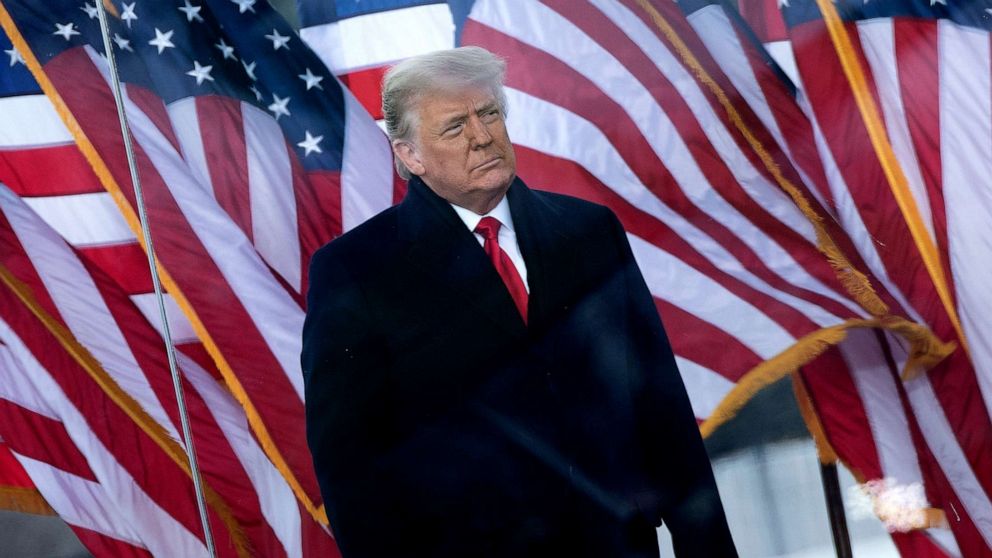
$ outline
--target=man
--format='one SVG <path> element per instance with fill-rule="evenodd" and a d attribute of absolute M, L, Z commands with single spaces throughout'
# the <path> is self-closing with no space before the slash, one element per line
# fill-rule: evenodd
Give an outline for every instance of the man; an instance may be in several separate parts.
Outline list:
<path fill-rule="evenodd" d="M 515 155 L 504 124 L 503 61 L 481 48 L 465 47 L 410 59 L 391 69 L 384 80 L 383 107 L 399 173 L 410 181 L 406 199 L 324 247 L 312 259 L 302 360 L 306 387 L 307 435 L 330 522 L 344 557 L 657 557 L 656 527 L 663 518 L 671 531 L 678 556 L 736 557 L 704 448 L 664 331 L 619 222 L 608 209 L 569 197 L 530 190 L 515 175 Z"/>

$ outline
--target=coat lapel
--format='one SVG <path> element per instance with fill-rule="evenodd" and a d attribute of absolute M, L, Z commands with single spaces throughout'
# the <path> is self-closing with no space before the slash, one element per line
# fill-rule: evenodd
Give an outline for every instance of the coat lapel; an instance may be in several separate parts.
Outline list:
<path fill-rule="evenodd" d="M 516 230 L 518 243 L 528 271 L 528 281 L 530 289 L 529 306 L 529 326 L 532 334 L 538 334 L 553 322 L 554 318 L 567 304 L 570 287 L 574 282 L 570 275 L 577 262 L 576 246 L 565 226 L 568 216 L 561 214 L 560 209 L 549 204 L 528 188 L 520 179 L 516 179 L 507 195 Z"/>
<path fill-rule="evenodd" d="M 455 296 L 462 300 L 467 311 L 491 322 L 511 336 L 520 337 L 526 334 L 526 327 L 500 277 L 487 258 L 481 246 L 447 202 L 435 194 L 415 176 L 410 182 L 407 195 L 400 207 L 400 234 L 406 245 L 405 256 L 412 269 L 421 274 L 436 296 Z"/>

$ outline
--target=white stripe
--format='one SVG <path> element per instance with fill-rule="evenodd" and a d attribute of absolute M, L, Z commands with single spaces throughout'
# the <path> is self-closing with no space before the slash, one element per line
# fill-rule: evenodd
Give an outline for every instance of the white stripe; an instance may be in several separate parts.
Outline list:
<path fill-rule="evenodd" d="M 212 195 L 216 196 L 212 182 L 200 127 L 200 121 L 197 115 L 196 97 L 187 97 L 169 104 L 166 107 L 174 133 L 178 141 L 184 158 L 201 185 Z"/>
<path fill-rule="evenodd" d="M 924 484 L 917 451 L 910 432 L 909 425 L 899 393 L 896 375 L 899 371 L 890 369 L 874 330 L 852 329 L 839 348 L 853 379 L 866 415 L 878 456 L 883 477 L 893 478 L 901 485 Z M 931 528 L 924 532 L 950 556 L 959 557 L 960 552 L 952 533 L 945 528 Z M 885 331 L 889 346 L 901 344 L 903 340 Z"/>
<path fill-rule="evenodd" d="M 180 344 L 197 341 L 198 338 L 191 324 L 173 297 L 169 293 L 164 293 L 164 303 L 166 311 L 166 316 L 170 329 L 171 338 L 174 344 Z M 164 338 L 164 332 L 161 324 L 160 313 L 157 297 L 154 292 L 131 295 L 129 298 L 160 335 Z"/>
<path fill-rule="evenodd" d="M 303 398 L 302 374 L 300 370 L 299 356 L 301 349 L 301 335 L 304 312 L 276 280 L 244 234 L 230 219 L 216 201 L 199 187 L 189 168 L 147 115 L 129 99 L 125 86 L 125 108 L 135 138 L 149 156 L 157 171 L 165 180 L 185 219 L 247 312 L 273 354 L 301 402 Z M 91 61 L 107 80 L 109 75 L 106 63 L 89 47 L 85 47 Z"/>
<path fill-rule="evenodd" d="M 652 295 L 668 302 L 722 330 L 739 341 L 764 359 L 772 358 L 793 344 L 795 339 L 758 309 L 737 296 L 709 277 L 699 272 L 664 250 L 628 232 L 630 244 L 641 271 Z"/>
<path fill-rule="evenodd" d="M 344 150 L 341 175 L 342 230 L 347 231 L 392 205 L 393 201 L 393 161 L 390 145 L 386 137 L 347 88 L 342 88 L 345 102 L 345 129 Z"/>
<path fill-rule="evenodd" d="M 22 148 L 74 144 L 74 139 L 56 112 L 54 107 L 44 94 L 0 98 L 0 133 L 0 149 L 11 148 Z"/>
<path fill-rule="evenodd" d="M 258 497 L 262 515 L 273 530 L 287 554 L 288 558 L 302 557 L 301 519 L 295 495 L 282 476 L 269 460 L 250 431 L 244 411 L 227 391 L 190 358 L 181 352 L 176 352 L 183 373 L 203 400 L 248 477 L 254 490 Z"/>
<path fill-rule="evenodd" d="M 201 541 L 150 498 L 141 488 L 139 484 L 118 462 L 91 430 L 86 419 L 64 394 L 59 386 L 4 320 L 0 318 L 0 341 L 9 346 L 12 353 L 30 373 L 29 378 L 34 390 L 43 395 L 65 427 L 67 434 L 86 459 L 94 475 L 118 510 L 120 519 L 127 523 L 126 532 L 137 534 L 144 546 L 157 556 L 207 556 L 207 550 Z M 10 384 L 8 378 L 15 372 L 0 367 L 0 386 Z"/>
<path fill-rule="evenodd" d="M 140 536 L 128 522 L 120 516 L 120 508 L 108 498 L 102 487 L 97 483 L 56 468 L 46 463 L 12 452 L 15 457 L 41 493 L 46 501 L 66 523 L 83 528 L 132 545 L 144 548 Z"/>
<path fill-rule="evenodd" d="M 960 319 L 967 339 L 979 386 L 988 413 L 992 414 L 992 315 L 992 299 L 989 295 L 989 278 L 992 274 L 992 144 L 992 118 L 989 101 L 991 95 L 989 34 L 983 31 L 957 26 L 944 19 L 938 22 L 938 43 L 940 79 L 940 138 L 942 165 L 942 187 L 944 195 L 950 260 Z"/>
<path fill-rule="evenodd" d="M 66 244 L 8 189 L 0 187 L 0 209 L 7 219 L 70 331 L 82 345 L 88 349 L 110 376 L 154 418 L 175 440 L 180 441 L 176 430 L 134 356 L 99 290 L 86 269 Z"/>
<path fill-rule="evenodd" d="M 446 3 L 439 3 L 392 10 L 353 17 L 336 22 L 304 28 L 300 30 L 301 37 L 318 55 L 329 69 L 336 74 L 347 73 L 354 70 L 394 63 L 408 57 L 454 47 L 454 25 L 450 11 Z"/>
<path fill-rule="evenodd" d="M 893 20 L 888 17 L 857 22 L 857 27 L 866 59 L 869 64 L 876 89 L 879 95 L 888 137 L 894 152 L 906 177 L 908 186 L 931 239 L 935 239 L 929 198 L 924 183 L 919 163 L 909 130 L 900 87 L 900 79 L 913 81 L 914 75 L 899 76 L 896 58 Z"/>
<path fill-rule="evenodd" d="M 735 29 L 721 6 L 715 5 L 708 5 L 689 15 L 687 19 L 706 46 L 722 70 L 732 82 L 734 87 L 755 113 L 789 158 L 804 184 L 813 185 L 806 172 L 793 155 L 789 144 L 785 141 L 777 120 L 752 69 L 750 61 L 746 55 Z M 782 41 L 777 43 L 766 44 L 770 54 L 773 47 L 781 51 L 778 55 L 771 54 L 782 65 L 782 57 L 789 65 L 791 73 L 783 68 L 784 72 L 791 77 L 796 75 L 795 62 L 789 41 Z M 820 192 L 814 187 L 810 186 L 808 190 L 821 205 L 826 207 L 827 203 Z"/>
<path fill-rule="evenodd" d="M 682 357 L 676 355 L 675 359 L 696 418 L 704 419 L 710 415 L 723 399 L 733 388 L 735 384 L 725 377 L 709 369 Z"/>
<path fill-rule="evenodd" d="M 508 87 L 506 91 L 509 104 L 520 114 L 507 120 L 510 136 L 516 144 L 576 162 L 632 205 L 663 222 L 719 269 L 749 286 L 774 298 L 802 313 L 824 328 L 842 321 L 819 307 L 773 287 L 746 269 L 741 262 L 722 246 L 651 194 L 636 176 L 602 132 L 586 120 L 558 106 Z M 524 122 L 518 115 L 528 115 Z"/>
<path fill-rule="evenodd" d="M 874 330 L 853 329 L 849 331 L 846 339 L 839 346 L 843 359 L 847 364 L 856 387 L 871 429 L 883 475 L 896 479 L 900 484 L 921 483 L 922 478 L 913 441 L 909 429 L 909 424 L 903 410 L 897 385 L 880 347 Z"/>
<path fill-rule="evenodd" d="M 134 242 L 136 238 L 121 215 L 119 209 L 108 192 L 24 198 L 24 202 L 51 227 L 57 231 L 67 242 L 77 247 L 126 243 Z"/>
<path fill-rule="evenodd" d="M 473 19 L 548 52 L 564 61 L 590 80 L 621 105 L 671 173 L 689 199 L 704 212 L 721 223 L 744 244 L 751 248 L 773 272 L 794 285 L 829 296 L 857 311 L 856 307 L 806 272 L 786 250 L 752 223 L 715 191 L 669 119 L 642 84 L 594 41 L 552 10 L 535 3 L 507 5 L 484 1 L 473 10 Z M 634 15 L 609 12 L 639 45 L 656 46 L 659 69 L 666 73 L 700 120 L 701 129 L 709 130 L 709 139 L 718 148 L 741 185 L 756 202 L 803 236 L 816 241 L 811 225 L 784 194 L 761 177 L 732 140 L 692 78 Z M 819 324 L 836 323 L 836 318 L 817 307 L 807 304 L 808 316 Z"/>
<path fill-rule="evenodd" d="M 58 415 L 52 408 L 44 396 L 36 390 L 30 380 L 29 373 L 6 345 L 0 344 L 0 374 L 4 375 L 5 379 L 0 385 L 0 399 L 6 400 L 37 414 L 53 420 L 59 421 Z"/>
<path fill-rule="evenodd" d="M 285 138 L 279 125 L 271 116 L 258 108 L 246 103 L 241 103 L 246 146 L 253 242 L 260 255 L 297 291 L 301 288 L 302 266 L 292 169 Z"/>

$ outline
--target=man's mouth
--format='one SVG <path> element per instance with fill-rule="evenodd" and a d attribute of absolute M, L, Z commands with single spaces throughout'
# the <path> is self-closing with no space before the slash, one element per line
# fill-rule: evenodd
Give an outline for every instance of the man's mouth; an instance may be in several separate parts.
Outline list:
<path fill-rule="evenodd" d="M 487 170 L 497 165 L 503 158 L 499 156 L 496 156 L 478 165 L 472 169 L 473 171 L 482 170 Z"/>

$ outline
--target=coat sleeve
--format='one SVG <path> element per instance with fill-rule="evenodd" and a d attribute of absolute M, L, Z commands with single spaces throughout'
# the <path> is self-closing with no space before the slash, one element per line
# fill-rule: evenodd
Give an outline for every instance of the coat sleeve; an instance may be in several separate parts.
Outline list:
<path fill-rule="evenodd" d="M 350 275 L 341 259 L 326 248 L 316 253 L 311 263 L 307 314 L 304 326 L 301 361 L 304 377 L 307 438 L 331 527 L 343 557 L 376 556 L 375 541 L 383 539 L 385 526 L 381 520 L 383 486 L 376 487 L 372 464 L 383 441 L 382 388 L 386 359 L 360 285 Z"/>
<path fill-rule="evenodd" d="M 737 556 L 724 513 L 711 468 L 688 397 L 666 334 L 649 290 L 635 260 L 623 228 L 614 215 L 613 228 L 622 253 L 628 300 L 627 305 L 633 356 L 628 363 L 635 389 L 634 398 L 642 447 L 657 490 L 657 513 L 667 525 L 672 536 L 675 553 L 679 558 L 696 557 L 720 558 Z"/>

